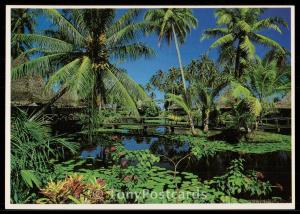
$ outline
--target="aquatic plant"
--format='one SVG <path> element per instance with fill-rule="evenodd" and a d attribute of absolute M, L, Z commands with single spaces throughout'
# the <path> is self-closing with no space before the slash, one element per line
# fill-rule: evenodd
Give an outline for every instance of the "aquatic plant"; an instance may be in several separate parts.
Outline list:
<path fill-rule="evenodd" d="M 218 152 L 224 152 L 229 151 L 243 153 L 247 154 L 248 153 L 260 154 L 278 151 L 287 151 L 287 152 L 291 151 L 291 136 L 283 135 L 275 133 L 272 133 L 256 131 L 254 137 L 246 141 L 242 141 L 236 144 L 234 144 L 220 140 L 209 140 L 214 137 L 212 135 L 209 139 L 205 136 L 196 136 L 198 137 L 183 135 L 169 135 L 163 136 L 169 139 L 177 140 L 183 142 L 189 142 L 191 151 L 196 158 L 200 159 L 204 157 L 213 156 Z"/>
<path fill-rule="evenodd" d="M 221 191 L 226 193 L 228 195 L 238 197 L 238 196 L 247 194 L 251 196 L 258 196 L 270 194 L 272 190 L 270 182 L 266 181 L 262 181 L 263 178 L 262 173 L 254 171 L 247 172 L 244 168 L 244 161 L 246 160 L 239 158 L 241 159 L 236 159 L 231 161 L 230 165 L 227 169 L 227 171 L 224 175 L 215 177 L 210 180 L 205 182 L 214 188 Z"/>

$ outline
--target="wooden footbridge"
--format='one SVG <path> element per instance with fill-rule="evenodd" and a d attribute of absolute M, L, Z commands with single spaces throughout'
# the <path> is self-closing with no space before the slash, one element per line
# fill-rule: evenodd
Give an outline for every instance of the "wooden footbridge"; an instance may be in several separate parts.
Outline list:
<path fill-rule="evenodd" d="M 122 126 L 138 126 L 142 129 L 146 130 L 148 128 L 153 127 L 151 128 L 159 127 L 163 126 L 169 129 L 173 133 L 175 128 L 190 128 L 189 122 L 188 122 L 187 118 L 181 117 L 181 120 L 175 120 L 168 117 L 142 117 L 138 118 L 130 117 L 124 117 L 122 118 L 118 118 L 118 120 L 114 122 L 108 122 L 101 125 L 102 127 L 107 128 L 117 129 L 118 128 L 122 128 Z M 275 117 L 273 118 L 264 118 L 259 124 L 258 128 L 261 130 L 275 130 L 279 132 L 284 129 L 291 129 L 291 117 Z M 44 120 L 49 121 L 62 120 L 75 121 L 73 122 L 80 120 L 76 116 L 76 114 L 66 112 L 57 114 L 44 114 Z M 194 122 L 194 127 L 199 128 L 202 124 L 197 118 Z M 224 128 L 226 128 L 226 122 Z M 230 123 L 230 121 L 227 122 Z"/>
<path fill-rule="evenodd" d="M 109 127 L 114 129 L 118 128 L 122 126 L 129 126 L 134 125 L 139 126 L 143 129 L 146 130 L 149 128 L 155 128 L 163 126 L 169 129 L 169 131 L 174 132 L 175 127 L 176 128 L 190 128 L 189 122 L 187 120 L 183 120 L 177 121 L 178 120 L 173 120 L 167 117 L 144 117 L 136 118 L 124 117 L 126 118 L 121 118 L 118 122 L 108 123 L 103 124 L 103 127 L 109 128 Z M 199 127 L 200 125 L 199 121 L 195 121 L 195 127 Z"/>

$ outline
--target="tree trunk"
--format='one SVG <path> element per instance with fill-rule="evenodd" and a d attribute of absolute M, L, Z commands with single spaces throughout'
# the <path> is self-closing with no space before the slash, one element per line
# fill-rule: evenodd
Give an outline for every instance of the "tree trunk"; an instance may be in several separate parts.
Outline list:
<path fill-rule="evenodd" d="M 98 81 L 97 79 L 97 81 L 101 84 L 99 84 L 98 94 L 97 98 L 99 110 L 103 109 L 106 103 L 106 99 L 105 95 L 106 93 L 103 81 L 103 72 L 100 72 L 99 76 L 97 76 Z"/>
<path fill-rule="evenodd" d="M 257 131 L 258 130 L 258 126 L 259 122 L 260 121 L 256 120 L 255 125 L 255 131 Z"/>
<path fill-rule="evenodd" d="M 195 129 L 193 119 L 191 115 L 189 113 L 188 116 L 191 130 L 193 136 L 196 136 L 197 134 L 196 130 Z"/>
<path fill-rule="evenodd" d="M 31 121 L 37 118 L 48 109 L 49 105 L 50 106 L 66 93 L 68 89 L 68 87 L 64 87 L 66 88 L 63 88 L 49 100 L 46 104 L 42 106 L 42 108 L 31 117 L 30 120 Z"/>
<path fill-rule="evenodd" d="M 210 111 L 208 110 L 206 110 L 205 113 L 204 128 L 204 132 L 208 132 L 209 128 L 209 115 Z"/>
<path fill-rule="evenodd" d="M 237 50 L 235 62 L 235 77 L 239 78 L 240 76 L 240 45 L 241 41 L 239 39 Z"/>
<path fill-rule="evenodd" d="M 183 84 L 185 94 L 187 90 L 185 80 L 184 73 L 181 60 L 180 52 L 177 40 L 177 37 L 175 31 L 174 26 L 172 23 L 172 28 L 174 39 L 177 52 L 178 59 L 181 72 L 181 73 Z"/>

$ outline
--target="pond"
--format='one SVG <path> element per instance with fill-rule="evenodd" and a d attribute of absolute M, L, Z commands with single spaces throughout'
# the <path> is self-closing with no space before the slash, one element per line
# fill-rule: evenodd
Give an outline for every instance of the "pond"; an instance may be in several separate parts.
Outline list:
<path fill-rule="evenodd" d="M 229 165 L 231 160 L 238 158 L 242 158 L 245 159 L 245 168 L 248 170 L 254 170 L 262 173 L 263 179 L 270 181 L 272 185 L 278 186 L 280 188 L 274 188 L 272 195 L 280 197 L 286 201 L 290 201 L 291 195 L 291 157 L 290 152 L 279 151 L 260 154 L 246 154 L 235 152 L 217 152 L 215 155 L 203 158 L 199 160 L 195 158 L 185 159 L 179 164 L 178 171 L 182 171 L 191 172 L 199 176 L 202 181 L 213 178 L 215 176 L 223 175 Z M 124 134 L 113 134 L 116 138 L 120 140 L 126 149 L 131 150 L 149 150 L 154 154 L 161 156 L 160 162 L 155 165 L 172 170 L 175 168 L 166 157 L 176 161 L 188 154 L 190 150 L 189 142 L 181 142 L 165 138 L 161 135 L 153 134 L 148 135 L 142 134 L 134 134 L 130 133 Z M 89 160 L 88 166 L 94 169 L 107 164 L 102 161 L 105 154 L 103 144 L 99 143 L 100 144 L 91 145 L 81 144 L 80 157 Z M 156 130 L 159 134 L 163 134 L 165 130 L 162 126 Z M 101 142 L 102 135 L 98 135 L 99 142 Z"/>

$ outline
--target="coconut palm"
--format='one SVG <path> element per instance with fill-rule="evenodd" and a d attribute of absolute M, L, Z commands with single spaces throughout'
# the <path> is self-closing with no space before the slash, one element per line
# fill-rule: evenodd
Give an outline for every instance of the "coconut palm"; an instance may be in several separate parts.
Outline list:
<path fill-rule="evenodd" d="M 194 127 L 193 116 L 193 111 L 190 104 L 186 102 L 186 98 L 185 100 L 182 95 L 177 95 L 169 93 L 166 94 L 167 100 L 167 101 L 175 103 L 177 105 L 183 109 L 186 113 L 188 117 L 189 122 L 191 130 L 191 132 L 193 135 L 197 135 L 197 133 Z"/>
<path fill-rule="evenodd" d="M 261 31 L 267 29 L 272 29 L 280 33 L 281 33 L 280 25 L 287 26 L 287 23 L 282 19 L 278 17 L 269 17 L 264 19 L 260 19 L 261 14 L 265 11 L 264 9 L 254 8 L 237 8 L 231 9 L 227 8 L 225 9 L 216 9 L 215 14 L 217 18 L 217 28 L 210 28 L 206 30 L 203 34 L 202 39 L 213 38 L 217 38 L 217 40 L 211 44 L 210 48 L 214 48 L 219 47 L 224 50 L 234 47 L 235 66 L 234 71 L 237 78 L 241 77 L 249 59 L 253 59 L 255 55 L 255 45 L 252 43 L 262 44 L 266 46 L 275 48 L 284 51 L 280 44 L 270 38 L 259 33 Z"/>
<path fill-rule="evenodd" d="M 146 99 L 147 95 L 125 72 L 121 71 L 111 61 L 112 59 L 122 61 L 129 59 L 134 60 L 142 56 L 147 57 L 154 55 L 153 50 L 149 48 L 143 43 L 134 41 L 145 24 L 141 23 L 135 23 L 134 21 L 139 14 L 139 9 L 128 10 L 119 19 L 115 20 L 115 10 L 111 9 L 86 9 L 74 10 L 72 9 L 64 10 L 64 14 L 56 9 L 42 9 L 41 13 L 49 18 L 57 29 L 57 37 L 38 34 L 15 34 L 13 41 L 20 41 L 30 43 L 42 55 L 30 61 L 17 66 L 12 69 L 12 78 L 18 78 L 26 74 L 36 73 L 41 75 L 50 74 L 50 76 L 45 87 L 46 92 L 51 91 L 54 85 L 61 85 L 60 90 L 51 101 L 55 101 L 67 91 L 72 94 L 76 94 L 82 98 L 90 97 L 94 106 L 98 106 L 102 108 L 109 98 L 112 96 L 135 116 L 139 116 L 135 103 L 135 99 Z"/>
<path fill-rule="evenodd" d="M 283 47 L 284 51 L 283 51 L 280 49 L 273 48 L 269 51 L 268 51 L 263 59 L 263 61 L 267 61 L 269 62 L 274 60 L 275 62 L 276 60 L 277 67 L 280 69 L 284 69 L 287 65 L 289 60 L 290 54 L 290 52 L 284 48 Z"/>
<path fill-rule="evenodd" d="M 197 28 L 197 19 L 193 15 L 191 9 L 167 8 L 163 8 L 161 9 L 156 9 L 147 11 L 144 18 L 146 21 L 151 23 L 149 30 L 149 32 L 154 32 L 158 34 L 158 40 L 160 45 L 162 40 L 165 39 L 169 45 L 172 39 L 174 39 L 175 44 L 181 73 L 184 90 L 185 94 L 187 90 L 185 79 L 182 63 L 179 47 L 179 44 L 183 44 L 185 40 L 186 35 L 190 32 L 192 28 Z"/>
<path fill-rule="evenodd" d="M 277 60 L 268 61 L 262 60 L 258 58 L 255 62 L 251 64 L 246 80 L 246 86 L 252 93 L 256 97 L 257 97 L 262 105 L 262 114 L 264 115 L 268 113 L 269 104 L 274 102 L 275 99 L 284 96 L 291 88 L 290 67 L 287 67 L 283 70 L 277 66 Z"/>
<path fill-rule="evenodd" d="M 203 119 L 202 119 L 204 127 L 204 131 L 207 132 L 209 128 L 209 117 L 210 113 L 215 107 L 215 101 L 220 93 L 229 82 L 229 76 L 225 74 L 220 72 L 214 62 L 210 59 L 209 59 L 207 55 L 203 55 L 199 60 L 193 60 L 188 67 L 188 74 L 189 74 L 188 78 L 190 81 L 193 96 L 200 104 L 202 108 L 202 115 Z"/>
<path fill-rule="evenodd" d="M 22 34 L 26 32 L 30 33 L 34 33 L 36 24 L 35 18 L 35 14 L 32 10 L 28 9 L 12 9 L 11 12 L 11 34 L 12 36 L 16 34 Z M 23 42 L 17 42 L 12 44 L 11 52 L 12 58 L 15 62 L 22 61 L 26 60 L 24 55 L 23 54 L 27 47 L 27 44 Z M 18 60 L 16 60 L 18 56 L 20 56 Z"/>
<path fill-rule="evenodd" d="M 165 91 L 165 83 L 164 85 L 165 79 L 166 77 L 164 72 L 162 70 L 158 70 L 155 74 L 151 76 L 150 80 L 150 84 L 155 88 L 156 88 L 161 91 Z"/>

